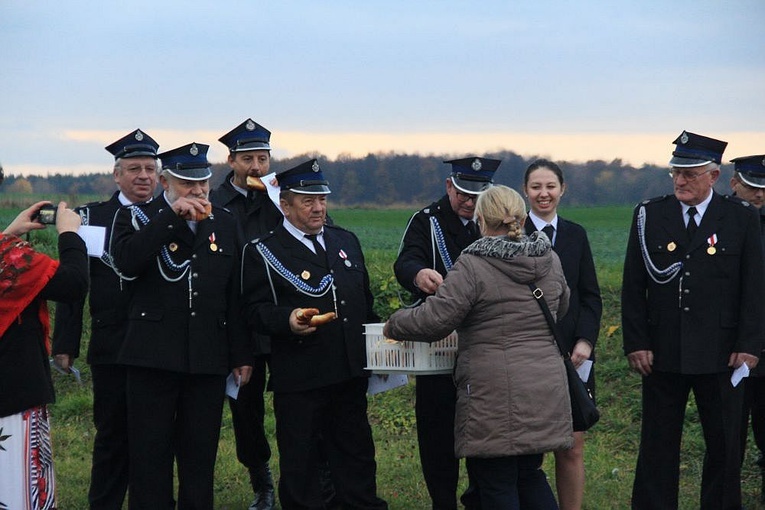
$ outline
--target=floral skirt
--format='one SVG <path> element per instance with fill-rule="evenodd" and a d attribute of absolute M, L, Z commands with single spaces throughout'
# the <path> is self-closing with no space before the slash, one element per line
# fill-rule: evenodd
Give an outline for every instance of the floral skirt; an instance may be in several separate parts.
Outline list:
<path fill-rule="evenodd" d="M 56 508 L 54 475 L 48 412 L 45 406 L 30 409 L 17 414 L 0 418 L 0 510 L 52 510 Z"/>

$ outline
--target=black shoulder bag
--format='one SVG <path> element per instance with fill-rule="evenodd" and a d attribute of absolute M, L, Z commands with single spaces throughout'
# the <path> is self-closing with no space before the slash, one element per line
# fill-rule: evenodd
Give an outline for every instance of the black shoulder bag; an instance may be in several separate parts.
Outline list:
<path fill-rule="evenodd" d="M 573 431 L 586 431 L 598 422 L 600 415 L 590 391 L 579 376 L 568 353 L 563 350 L 559 339 L 555 321 L 543 296 L 543 291 L 533 283 L 528 285 L 546 318 L 564 362 L 566 372 L 571 403 Z"/>

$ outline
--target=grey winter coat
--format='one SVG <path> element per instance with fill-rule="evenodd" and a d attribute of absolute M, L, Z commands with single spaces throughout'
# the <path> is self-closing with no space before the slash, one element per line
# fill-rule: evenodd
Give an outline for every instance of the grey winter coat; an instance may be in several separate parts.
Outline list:
<path fill-rule="evenodd" d="M 401 340 L 437 341 L 456 329 L 459 336 L 459 352 L 455 370 L 457 397 L 455 424 L 455 452 L 458 457 L 497 457 L 545 452 L 571 447 L 573 442 L 570 404 L 564 366 L 554 339 L 539 305 L 532 295 L 527 283 L 536 282 L 554 315 L 561 316 L 567 311 L 569 293 L 558 256 L 552 251 L 546 235 L 536 233 L 513 242 L 506 236 L 481 238 L 464 250 L 436 293 L 417 308 L 400 310 L 391 316 L 387 325 L 390 338 Z"/>

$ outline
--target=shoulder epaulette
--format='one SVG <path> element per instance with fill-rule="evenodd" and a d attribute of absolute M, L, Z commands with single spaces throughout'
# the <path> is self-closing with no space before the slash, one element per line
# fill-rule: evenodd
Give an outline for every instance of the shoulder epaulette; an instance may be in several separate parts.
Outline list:
<path fill-rule="evenodd" d="M 269 231 L 269 232 L 262 234 L 257 237 L 250 240 L 248 244 L 256 245 L 257 244 L 273 236 L 275 232 L 274 230 Z"/>
<path fill-rule="evenodd" d="M 669 198 L 675 196 L 671 194 L 667 194 L 662 196 L 646 199 L 642 201 L 635 206 L 636 208 L 640 206 L 648 205 L 653 203 L 657 203 L 665 200 Z"/>
<path fill-rule="evenodd" d="M 735 195 L 727 195 L 727 194 L 722 196 L 726 200 L 743 205 L 745 207 L 753 207 L 750 203 Z"/>

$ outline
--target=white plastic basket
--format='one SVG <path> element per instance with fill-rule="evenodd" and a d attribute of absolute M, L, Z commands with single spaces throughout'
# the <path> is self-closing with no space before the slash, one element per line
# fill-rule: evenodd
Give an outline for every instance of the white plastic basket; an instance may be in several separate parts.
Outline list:
<path fill-rule="evenodd" d="M 365 325 L 367 368 L 374 373 L 381 374 L 403 373 L 416 375 L 447 374 L 452 372 L 457 355 L 458 345 L 457 333 L 453 332 L 445 338 L 434 343 L 390 340 L 383 336 L 383 323 L 371 323 Z"/>

